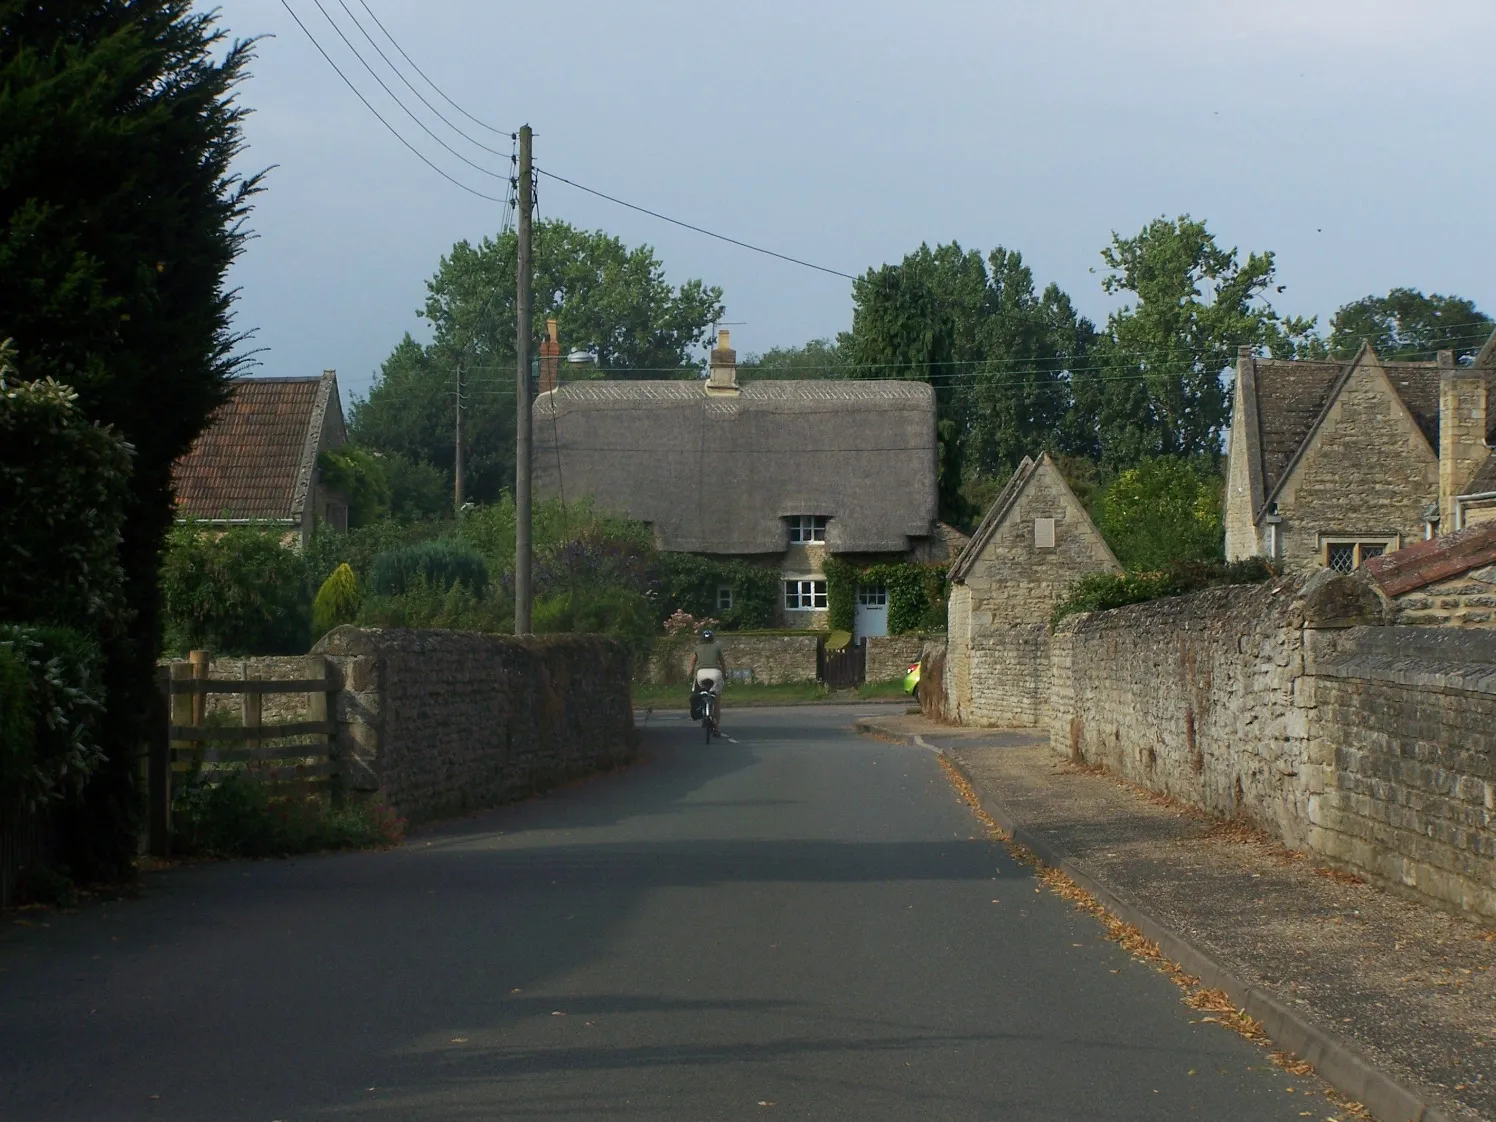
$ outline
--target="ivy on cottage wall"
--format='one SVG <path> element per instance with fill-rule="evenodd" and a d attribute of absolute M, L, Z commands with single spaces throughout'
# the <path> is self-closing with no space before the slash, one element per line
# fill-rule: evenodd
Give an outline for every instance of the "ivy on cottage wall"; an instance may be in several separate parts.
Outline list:
<path fill-rule="evenodd" d="M 825 561 L 830 627 L 834 630 L 854 631 L 857 588 L 861 585 L 882 585 L 888 590 L 888 632 L 894 634 L 943 629 L 945 623 L 946 565 L 897 562 L 860 566 L 833 556 Z"/>

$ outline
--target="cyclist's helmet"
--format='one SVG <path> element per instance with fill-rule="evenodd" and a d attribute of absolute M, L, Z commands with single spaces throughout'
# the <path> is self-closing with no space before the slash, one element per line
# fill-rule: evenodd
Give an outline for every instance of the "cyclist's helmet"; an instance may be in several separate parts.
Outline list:
<path fill-rule="evenodd" d="M 702 637 L 703 641 L 712 641 L 714 638 L 714 632 L 710 629 L 705 629 L 702 633 Z"/>

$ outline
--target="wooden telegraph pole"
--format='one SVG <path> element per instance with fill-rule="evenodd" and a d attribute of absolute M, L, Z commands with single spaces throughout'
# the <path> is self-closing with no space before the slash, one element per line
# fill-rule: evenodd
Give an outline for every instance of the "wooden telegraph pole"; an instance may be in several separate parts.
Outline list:
<path fill-rule="evenodd" d="M 463 376 L 462 361 L 460 357 L 456 365 L 455 451 L 454 460 L 454 517 L 461 520 L 464 503 L 463 419 Z"/>
<path fill-rule="evenodd" d="M 517 287 L 516 310 L 516 471 L 515 494 L 516 515 L 515 602 L 515 634 L 524 635 L 532 632 L 531 545 L 532 511 L 531 473 L 532 469 L 530 376 L 531 370 L 532 263 L 531 256 L 532 220 L 532 129 L 526 124 L 519 130 L 518 143 Z"/>

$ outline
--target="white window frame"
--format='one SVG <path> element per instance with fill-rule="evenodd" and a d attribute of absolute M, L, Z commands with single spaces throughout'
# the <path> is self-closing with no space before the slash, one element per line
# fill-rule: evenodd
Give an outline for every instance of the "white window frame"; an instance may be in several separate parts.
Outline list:
<path fill-rule="evenodd" d="M 1363 534 L 1323 534 L 1319 534 L 1319 558 L 1323 567 L 1330 568 L 1330 552 L 1332 547 L 1343 546 L 1353 546 L 1353 572 L 1360 568 L 1370 557 L 1363 555 L 1363 548 L 1368 547 L 1380 548 L 1380 553 L 1370 555 L 1377 556 L 1392 552 L 1400 548 L 1400 535 L 1371 533 Z"/>
<path fill-rule="evenodd" d="M 733 590 L 731 586 L 723 584 L 716 587 L 715 607 L 718 612 L 730 611 L 733 606 Z"/>
<path fill-rule="evenodd" d="M 792 612 L 825 611 L 828 607 L 826 580 L 824 576 L 788 576 L 783 578 L 783 602 L 785 611 Z M 808 597 L 810 604 L 803 603 Z M 794 603 L 790 602 L 793 595 Z"/>
<path fill-rule="evenodd" d="M 807 515 L 798 515 L 788 517 L 789 542 L 794 545 L 825 543 L 829 516 Z"/>
<path fill-rule="evenodd" d="M 857 588 L 856 601 L 858 606 L 865 607 L 886 608 L 888 604 L 888 594 L 886 585 L 871 585 L 859 584 Z"/>

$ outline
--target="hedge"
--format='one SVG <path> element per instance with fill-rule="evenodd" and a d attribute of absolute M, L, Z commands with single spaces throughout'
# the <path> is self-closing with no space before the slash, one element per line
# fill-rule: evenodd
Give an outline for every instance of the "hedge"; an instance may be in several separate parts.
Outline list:
<path fill-rule="evenodd" d="M 487 567 L 481 555 L 470 546 L 452 539 L 438 539 L 400 547 L 378 555 L 370 566 L 369 587 L 374 595 L 384 597 L 399 596 L 423 585 L 443 592 L 460 585 L 480 599 L 486 591 L 489 581 Z"/>
<path fill-rule="evenodd" d="M 0 756 L 0 796 L 7 802 L 17 798 L 30 808 L 77 793 L 104 757 L 94 732 L 106 698 L 100 679 L 102 658 L 99 645 L 85 635 L 66 628 L 20 624 L 0 624 L 0 733 L 5 739 Z M 28 713 L 17 716 L 17 703 L 27 705 Z M 23 687 L 16 674 L 18 666 L 27 679 Z M 30 736 L 22 735 L 29 724 Z"/>
<path fill-rule="evenodd" d="M 178 524 L 169 535 L 161 571 L 165 649 L 177 653 L 199 647 L 231 655 L 303 654 L 309 646 L 311 625 L 311 590 L 306 560 L 293 546 L 282 544 L 282 527 L 238 526 L 221 533 L 207 531 L 190 522 Z"/>

